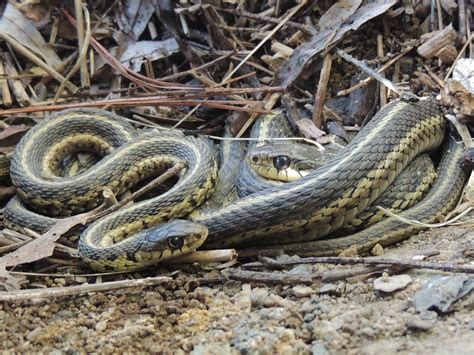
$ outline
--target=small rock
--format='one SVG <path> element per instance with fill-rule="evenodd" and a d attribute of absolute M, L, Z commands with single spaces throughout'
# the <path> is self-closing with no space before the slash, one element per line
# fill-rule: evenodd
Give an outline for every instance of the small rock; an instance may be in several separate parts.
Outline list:
<path fill-rule="evenodd" d="M 43 330 L 43 328 L 42 327 L 38 327 L 34 329 L 26 336 L 26 338 L 28 341 L 33 342 L 39 337 Z"/>
<path fill-rule="evenodd" d="M 308 300 L 301 305 L 300 310 L 301 312 L 306 313 L 312 312 L 312 311 L 316 309 L 317 306 L 315 302 L 313 302 L 310 300 Z"/>
<path fill-rule="evenodd" d="M 66 285 L 66 281 L 65 278 L 55 278 L 54 280 L 57 285 L 64 286 Z"/>
<path fill-rule="evenodd" d="M 419 312 L 426 310 L 433 310 L 444 313 L 448 311 L 453 303 L 459 299 L 465 296 L 474 290 L 474 279 L 469 277 L 468 275 L 446 276 L 436 275 L 429 280 L 415 295 L 415 309 Z"/>
<path fill-rule="evenodd" d="M 412 282 L 412 278 L 409 275 L 405 274 L 403 275 L 397 275 L 389 277 L 385 275 L 379 278 L 375 279 L 373 284 L 375 290 L 381 291 L 383 292 L 390 293 L 398 290 L 403 289 L 407 286 Z"/>
<path fill-rule="evenodd" d="M 474 330 L 474 319 L 473 319 L 469 321 L 468 325 L 470 330 Z"/>
<path fill-rule="evenodd" d="M 329 353 L 324 343 L 320 341 L 314 342 L 311 348 L 311 351 L 313 355 L 328 355 Z"/>
<path fill-rule="evenodd" d="M 107 320 L 101 320 L 103 321 L 99 321 L 96 325 L 95 329 L 97 330 L 95 331 L 102 331 L 106 329 L 107 325 Z"/>
<path fill-rule="evenodd" d="M 327 284 L 323 284 L 320 288 L 319 292 L 320 294 L 324 294 L 335 293 L 337 289 L 337 287 L 335 284 L 329 283 Z"/>
<path fill-rule="evenodd" d="M 311 295 L 316 292 L 310 287 L 308 286 L 294 286 L 292 290 L 294 295 L 299 298 L 302 298 L 311 296 Z"/>
<path fill-rule="evenodd" d="M 87 283 L 87 277 L 81 276 L 75 276 L 74 279 L 77 283 L 82 284 Z"/>
<path fill-rule="evenodd" d="M 377 243 L 378 244 L 375 244 L 371 250 L 371 255 L 376 256 L 380 256 L 384 254 L 384 250 L 382 246 L 381 245 Z"/>
<path fill-rule="evenodd" d="M 290 275 L 297 275 L 312 273 L 311 266 L 307 264 L 301 264 L 299 265 L 298 265 L 289 270 L 288 273 Z"/>
<path fill-rule="evenodd" d="M 290 307 L 292 303 L 288 300 L 278 295 L 274 294 L 270 294 L 266 300 L 265 301 L 264 305 L 267 307 L 276 307 L 274 306 L 286 307 L 286 308 Z"/>
<path fill-rule="evenodd" d="M 408 319 L 406 323 L 407 328 L 411 330 L 420 331 L 426 331 L 432 329 L 436 322 L 436 319 L 433 320 L 423 319 L 416 315 Z"/>
<path fill-rule="evenodd" d="M 346 284 L 343 280 L 336 285 L 336 289 L 335 292 L 337 295 L 341 295 L 345 293 L 346 289 Z"/>
<path fill-rule="evenodd" d="M 421 314 L 410 317 L 406 322 L 406 324 L 407 328 L 416 331 L 426 331 L 432 328 L 436 322 L 437 320 L 437 316 L 436 312 L 426 311 L 427 312 L 422 312 Z"/>
<path fill-rule="evenodd" d="M 256 288 L 251 291 L 250 297 L 251 301 L 253 307 L 259 307 L 263 306 L 265 302 L 268 297 L 268 289 L 264 288 Z"/>

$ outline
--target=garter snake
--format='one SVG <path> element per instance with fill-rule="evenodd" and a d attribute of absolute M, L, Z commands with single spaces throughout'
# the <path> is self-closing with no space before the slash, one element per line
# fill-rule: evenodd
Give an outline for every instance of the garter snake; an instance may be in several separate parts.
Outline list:
<path fill-rule="evenodd" d="M 186 160 L 187 168 L 179 183 L 171 190 L 150 202 L 144 201 L 100 219 L 89 226 L 79 240 L 79 255 L 94 268 L 99 270 L 110 269 L 133 270 L 181 253 L 186 242 L 180 221 L 164 225 L 165 230 L 170 228 L 172 237 L 163 242 L 161 232 L 153 232 L 154 236 L 140 230 L 171 219 L 185 216 L 206 199 L 212 189 L 216 175 L 216 164 L 209 143 L 203 139 L 174 134 L 165 135 L 160 142 L 152 132 L 136 138 L 136 133 L 121 127 L 124 143 L 120 143 L 110 132 L 112 126 L 123 126 L 123 120 L 116 117 L 106 119 L 95 109 L 82 114 L 72 111 L 61 113 L 34 128 L 23 138 L 16 151 L 12 166 L 12 178 L 22 198 L 30 202 L 37 211 L 58 215 L 67 215 L 85 210 L 98 204 L 98 198 L 106 186 L 118 195 L 138 181 L 150 176 L 158 165 L 168 166 L 177 160 Z M 195 249 L 201 245 L 208 234 L 204 247 L 243 246 L 250 244 L 276 244 L 313 241 L 324 237 L 351 221 L 376 200 L 416 155 L 438 148 L 444 138 L 444 121 L 438 105 L 432 100 L 422 100 L 415 103 L 395 101 L 384 107 L 359 133 L 344 151 L 338 154 L 325 165 L 297 181 L 281 186 L 274 186 L 214 210 L 206 210 L 190 215 L 191 245 L 186 250 Z M 56 177 L 58 161 L 72 150 L 88 150 L 92 146 L 103 155 L 110 153 L 98 165 L 73 178 L 71 185 Z M 20 204 L 16 201 L 5 212 L 7 219 L 20 221 L 22 217 L 15 217 Z M 97 120 L 103 137 L 99 138 L 93 126 Z M 459 193 L 458 189 L 450 192 L 451 200 Z M 57 128 L 58 121 L 63 121 L 65 128 Z M 154 154 L 153 149 L 162 149 L 159 156 Z M 82 116 L 93 116 L 85 123 Z"/>
<path fill-rule="evenodd" d="M 414 157 L 423 152 L 433 150 L 440 146 L 444 138 L 445 125 L 441 109 L 434 100 L 428 99 L 412 103 L 401 101 L 394 101 L 383 107 L 349 144 L 344 151 L 338 154 L 325 165 L 297 181 L 281 186 L 271 187 L 257 194 L 251 194 L 221 209 L 195 216 L 193 220 L 208 227 L 209 235 L 204 248 L 216 248 L 230 246 L 244 247 L 254 244 L 260 245 L 294 243 L 321 239 L 345 225 L 379 197 Z M 451 194 L 459 196 L 459 188 Z"/>
<path fill-rule="evenodd" d="M 422 199 L 436 179 L 436 173 L 431 159 L 428 154 L 420 154 L 407 165 L 392 183 L 371 206 L 367 208 L 355 218 L 349 221 L 349 225 L 343 227 L 339 234 L 347 234 L 367 227 L 378 222 L 385 217 L 385 213 L 376 207 L 381 206 L 395 213 L 411 207 Z M 335 154 L 335 148 L 330 146 L 331 150 L 322 152 L 314 146 L 293 141 L 278 141 L 255 147 L 249 152 L 247 160 L 257 175 L 265 178 L 282 182 L 295 181 L 309 174 L 318 167 L 323 166 L 328 159 Z M 256 188 L 262 190 L 269 187 L 263 181 L 258 181 Z"/>
<path fill-rule="evenodd" d="M 109 268 L 132 270 L 194 250 L 203 243 L 207 235 L 207 228 L 189 221 L 178 220 L 164 225 L 164 229 L 141 231 L 169 220 L 182 217 L 206 200 L 213 188 L 217 170 L 215 155 L 208 140 L 173 133 L 159 134 L 151 132 L 138 136 L 134 128 L 120 117 L 102 110 L 65 110 L 37 125 L 28 132 L 17 146 L 11 165 L 11 176 L 20 196 L 34 211 L 27 211 L 17 197 L 6 206 L 5 215 L 7 224 L 18 224 L 29 227 L 51 225 L 55 219 L 41 217 L 37 212 L 54 216 L 66 216 L 93 208 L 101 202 L 101 193 L 107 188 L 118 196 L 137 183 L 153 176 L 161 169 L 169 167 L 178 161 L 185 162 L 186 168 L 179 181 L 171 190 L 157 197 L 136 203 L 129 207 L 111 214 L 89 225 L 82 234 L 79 243 L 79 252 L 82 258 L 94 268 L 103 270 Z M 73 177 L 62 179 L 57 176 L 58 166 L 65 156 L 78 151 L 88 151 L 105 157 L 91 169 Z"/>
<path fill-rule="evenodd" d="M 420 223 L 429 224 L 442 222 L 443 218 L 457 205 L 466 180 L 466 174 L 460 166 L 464 149 L 462 144 L 456 143 L 452 137 L 448 137 L 449 141 L 444 150 L 443 155 L 438 167 L 438 177 L 424 199 L 411 208 L 398 213 L 398 217 L 419 222 L 414 224 L 407 224 L 399 218 L 389 217 L 356 233 L 338 238 L 325 239 L 299 243 L 265 247 L 259 251 L 262 253 L 269 252 L 273 254 L 295 254 L 302 257 L 309 256 L 325 256 L 338 255 L 347 251 L 351 253 L 358 253 L 369 252 L 376 243 L 385 246 L 392 245 L 409 237 L 427 227 Z"/>

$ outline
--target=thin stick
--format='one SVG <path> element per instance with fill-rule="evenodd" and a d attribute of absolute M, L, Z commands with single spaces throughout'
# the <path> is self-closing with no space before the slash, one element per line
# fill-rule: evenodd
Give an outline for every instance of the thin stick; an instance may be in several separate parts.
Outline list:
<path fill-rule="evenodd" d="M 303 258 L 296 260 L 281 261 L 280 264 L 286 267 L 303 264 L 318 264 L 322 263 L 344 265 L 354 265 L 358 264 L 373 265 L 404 266 L 414 268 L 420 268 L 445 271 L 450 272 L 474 274 L 474 266 L 470 265 L 463 265 L 427 262 L 411 260 L 404 260 L 380 258 L 370 257 L 371 258 L 348 257 L 310 257 L 308 258 Z M 262 265 L 260 262 L 255 262 L 242 265 L 242 266 L 247 268 Z"/>
<path fill-rule="evenodd" d="M 224 82 L 230 79 L 241 67 L 248 59 L 254 55 L 256 51 L 257 51 L 286 23 L 306 4 L 307 0 L 302 0 L 301 3 L 294 7 L 294 8 L 277 26 L 265 36 L 249 54 L 237 65 L 232 72 L 227 75 L 222 81 Z"/>
<path fill-rule="evenodd" d="M 56 80 L 62 82 L 65 78 L 58 72 L 47 64 L 31 51 L 25 47 L 19 42 L 8 34 L 0 30 L 0 36 L 11 45 L 14 49 L 44 70 Z M 70 82 L 69 81 L 65 84 L 67 89 L 72 92 L 77 92 L 79 88 Z"/>
<path fill-rule="evenodd" d="M 272 17 L 256 14 L 241 10 L 237 10 L 224 8 L 216 6 L 215 5 L 215 9 L 222 12 L 233 14 L 239 16 L 246 17 L 254 20 L 279 24 L 280 20 Z M 311 33 L 307 26 L 302 25 L 296 22 L 291 21 L 287 21 L 285 24 L 286 26 L 295 28 L 296 29 L 302 30 L 308 33 Z"/>
<path fill-rule="evenodd" d="M 85 294 L 92 292 L 102 292 L 125 288 L 138 287 L 147 287 L 171 282 L 173 280 L 171 277 L 160 276 L 156 277 L 128 280 L 115 281 L 103 283 L 79 285 L 66 287 L 55 287 L 43 289 L 31 289 L 8 292 L 0 292 L 0 302 L 22 301 L 36 299 L 46 298 L 50 299 L 52 298 Z"/>
<path fill-rule="evenodd" d="M 354 65 L 372 77 L 377 80 L 396 93 L 400 95 L 401 91 L 389 80 L 383 77 L 376 71 L 367 66 L 365 63 L 354 58 L 350 55 L 340 49 L 336 49 L 336 53 L 342 58 Z"/>
<path fill-rule="evenodd" d="M 332 59 L 331 53 L 327 53 L 324 58 L 317 89 L 315 96 L 313 115 L 312 119 L 317 128 L 321 129 L 323 123 L 322 119 L 322 115 L 324 107 L 324 102 L 327 91 L 327 87 L 331 71 Z"/>
<path fill-rule="evenodd" d="M 376 71 L 379 73 L 382 73 L 410 51 L 414 48 L 413 46 L 409 46 L 403 51 L 399 54 L 393 58 L 380 68 Z M 374 79 L 375 78 L 369 77 L 368 77 L 357 84 L 347 89 L 339 91 L 336 96 L 343 96 L 348 94 L 358 89 L 359 88 L 364 86 Z"/>
<path fill-rule="evenodd" d="M 456 216 L 449 220 L 441 223 L 431 224 L 420 222 L 416 220 L 408 219 L 400 216 L 380 206 L 376 206 L 377 208 L 387 214 L 387 215 L 407 224 L 413 225 L 417 225 L 422 226 L 428 228 L 434 228 L 443 227 L 452 224 L 470 212 L 474 208 L 470 207 L 467 208 Z"/>
<path fill-rule="evenodd" d="M 138 190 L 122 199 L 122 200 L 106 209 L 98 212 L 88 218 L 88 223 L 89 223 L 113 212 L 118 210 L 130 202 L 138 198 L 144 194 L 150 191 L 164 182 L 177 174 L 187 166 L 184 162 L 177 162 L 170 168 L 165 172 Z"/>
<path fill-rule="evenodd" d="M 79 53 L 77 61 L 73 67 L 66 76 L 59 87 L 53 100 L 53 104 L 55 104 L 59 98 L 66 84 L 75 73 L 80 69 L 81 71 L 81 82 L 83 86 L 89 86 L 90 84 L 87 68 L 87 64 L 85 60 L 89 46 L 92 34 L 90 23 L 90 16 L 86 6 L 84 4 L 84 11 L 86 22 L 86 33 L 85 38 L 78 38 L 79 46 Z M 81 32 L 83 36 L 82 15 L 82 10 L 78 11 L 76 7 L 76 12 L 81 15 L 81 19 L 80 23 L 81 25 L 77 27 L 78 31 L 78 37 L 80 32 Z M 81 1 L 75 0 L 75 4 L 79 3 Z"/>
<path fill-rule="evenodd" d="M 383 40 L 383 36 L 381 35 L 377 35 L 377 53 L 378 57 L 382 58 L 384 57 Z M 382 107 L 386 105 L 387 103 L 387 91 L 386 87 L 382 84 L 380 86 L 380 106 Z M 385 77 L 384 73 L 379 74 L 383 77 Z"/>
<path fill-rule="evenodd" d="M 252 282 L 268 284 L 275 284 L 296 285 L 301 284 L 308 285 L 312 285 L 321 282 L 321 274 L 318 273 L 314 274 L 309 274 L 292 275 L 284 273 L 250 271 L 235 269 L 227 269 L 222 271 L 222 273 L 226 279 L 228 279 L 245 282 Z"/>
<path fill-rule="evenodd" d="M 458 61 L 464 53 L 464 52 L 473 39 L 473 33 L 471 33 L 468 39 L 459 52 L 455 60 L 449 69 L 444 79 L 445 82 L 449 77 L 454 69 L 454 68 Z"/>
<path fill-rule="evenodd" d="M 65 104 L 29 106 L 28 107 L 11 109 L 4 110 L 0 110 L 0 115 L 8 115 L 46 111 L 56 111 L 71 108 L 93 107 L 97 107 L 101 108 L 106 107 L 130 107 L 155 105 L 168 106 L 183 106 L 187 105 L 191 106 L 200 105 L 234 111 L 240 111 L 244 112 L 264 114 L 270 111 L 252 107 L 240 106 L 243 105 L 255 104 L 259 101 L 246 100 L 240 101 L 214 100 L 192 99 L 180 99 L 152 98 L 145 97 L 141 98 L 126 98 L 110 100 L 105 100 L 84 102 L 80 102 Z"/>
<path fill-rule="evenodd" d="M 193 73 L 193 72 L 197 72 L 212 66 L 219 62 L 232 56 L 236 52 L 229 52 L 209 62 L 197 67 L 184 71 L 159 78 L 159 80 L 164 81 L 168 81 L 177 79 L 183 76 L 190 75 L 194 74 Z"/>
<path fill-rule="evenodd" d="M 221 250 L 214 250 L 198 251 L 191 253 L 182 255 L 175 258 L 169 259 L 166 263 L 172 264 L 179 263 L 197 263 L 201 264 L 229 262 L 233 260 L 237 261 L 237 252 L 233 249 L 223 249 Z"/>
<path fill-rule="evenodd" d="M 91 34 L 90 33 L 90 21 L 88 12 L 87 7 L 83 5 L 82 0 L 74 0 L 75 10 L 77 25 L 76 27 L 77 31 L 78 49 L 80 54 L 78 59 L 78 63 L 81 71 L 81 81 L 82 87 L 89 87 L 90 84 L 87 67 L 87 63 L 84 59 L 88 49 Z M 86 23 L 89 39 L 87 41 L 87 34 L 85 37 L 84 32 L 83 9 L 86 16 Z"/>

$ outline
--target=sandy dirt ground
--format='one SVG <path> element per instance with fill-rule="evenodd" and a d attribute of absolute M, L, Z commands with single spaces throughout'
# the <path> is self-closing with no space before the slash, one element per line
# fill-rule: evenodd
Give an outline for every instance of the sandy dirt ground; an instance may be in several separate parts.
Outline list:
<path fill-rule="evenodd" d="M 386 293 L 374 289 L 374 281 L 379 275 L 351 278 L 333 283 L 317 282 L 311 285 L 272 285 L 254 282 L 218 281 L 222 271 L 193 266 L 176 269 L 156 270 L 157 274 L 174 272 L 174 282 L 146 288 L 135 288 L 54 299 L 0 303 L 0 348 L 7 353 L 82 353 L 145 352 L 175 354 L 189 353 L 198 354 L 295 354 L 382 354 L 474 354 L 474 296 L 472 292 L 453 304 L 446 313 L 428 311 L 422 316 L 414 309 L 414 296 L 433 276 L 442 274 L 452 277 L 456 274 L 430 270 L 414 269 L 398 272 L 411 275 L 412 282 L 402 290 Z M 451 226 L 425 232 L 385 251 L 384 258 L 404 259 L 421 253 L 440 251 L 430 261 L 468 265 L 473 263 L 474 231 L 470 227 Z M 289 275 L 298 275 L 325 271 L 331 269 L 350 269 L 356 266 L 320 265 L 298 265 L 284 271 Z M 73 281 L 59 277 L 46 280 L 53 285 L 68 285 Z"/>

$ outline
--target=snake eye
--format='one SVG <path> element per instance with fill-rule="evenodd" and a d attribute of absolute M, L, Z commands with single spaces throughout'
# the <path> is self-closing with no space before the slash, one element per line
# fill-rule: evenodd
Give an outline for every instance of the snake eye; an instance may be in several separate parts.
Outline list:
<path fill-rule="evenodd" d="M 173 237 L 169 237 L 167 240 L 169 247 L 173 249 L 179 249 L 184 245 L 184 241 L 182 237 L 179 237 L 175 236 Z"/>
<path fill-rule="evenodd" d="M 288 168 L 290 164 L 290 160 L 289 157 L 282 155 L 283 156 L 278 156 L 273 159 L 273 164 L 276 169 L 280 170 L 284 170 Z"/>
<path fill-rule="evenodd" d="M 258 159 L 259 160 L 257 156 L 253 156 L 252 159 L 252 160 L 254 163 L 258 163 Z"/>

